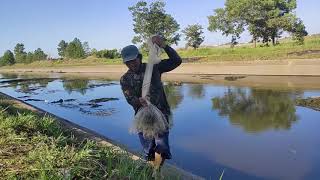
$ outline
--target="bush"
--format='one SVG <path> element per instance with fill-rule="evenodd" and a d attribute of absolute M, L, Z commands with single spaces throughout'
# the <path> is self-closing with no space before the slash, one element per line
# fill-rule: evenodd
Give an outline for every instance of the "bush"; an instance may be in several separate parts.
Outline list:
<path fill-rule="evenodd" d="M 95 54 L 96 57 L 99 58 L 104 58 L 111 59 L 120 58 L 120 54 L 117 49 L 115 49 L 109 50 L 105 49 L 103 50 L 97 51 Z"/>

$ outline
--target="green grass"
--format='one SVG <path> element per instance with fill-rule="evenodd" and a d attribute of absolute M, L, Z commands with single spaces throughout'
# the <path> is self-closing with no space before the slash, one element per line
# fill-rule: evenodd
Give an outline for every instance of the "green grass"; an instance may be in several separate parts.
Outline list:
<path fill-rule="evenodd" d="M 75 136 L 72 131 L 65 129 L 52 118 L 47 116 L 42 117 L 29 110 L 19 106 L 12 101 L 0 95 L 0 179 L 150 179 L 152 170 L 141 161 L 133 161 L 127 153 L 115 150 L 114 148 L 104 146 L 88 139 L 80 139 Z"/>
<path fill-rule="evenodd" d="M 194 59 L 198 62 L 209 62 L 222 61 L 265 60 L 297 59 L 301 59 L 320 58 L 320 35 L 306 36 L 304 45 L 297 45 L 291 38 L 287 38 L 280 40 L 280 44 L 274 46 L 270 45 L 269 47 L 260 47 L 261 44 L 257 44 L 256 48 L 253 47 L 253 44 L 244 44 L 238 45 L 233 49 L 228 46 L 210 47 L 202 47 L 196 50 L 192 49 L 179 49 L 178 52 L 182 58 L 187 59 Z M 57 60 L 53 61 L 40 61 L 34 62 L 30 64 L 16 64 L 12 66 L 6 66 L 2 67 L 3 69 L 10 68 L 27 68 L 50 67 L 63 67 L 86 66 L 94 66 L 103 65 L 118 64 L 122 64 L 122 60 L 120 58 L 116 59 L 110 59 L 98 58 L 91 56 L 89 58 L 83 59 Z M 144 61 L 146 61 L 148 57 L 144 54 Z M 164 53 L 163 58 L 167 57 Z M 312 52 L 306 52 L 308 51 L 314 51 Z"/>
<path fill-rule="evenodd" d="M 256 48 L 253 47 L 253 44 L 247 44 L 239 45 L 232 49 L 232 48 L 226 46 L 216 47 L 203 47 L 196 50 L 190 49 L 185 50 L 183 49 L 178 50 L 178 52 L 182 58 L 187 58 L 198 57 L 201 59 L 200 62 L 223 61 L 227 61 L 252 60 L 268 60 L 291 59 L 301 59 L 316 58 L 320 58 L 320 35 L 313 35 L 305 38 L 305 42 L 304 45 L 298 45 L 290 39 L 288 38 L 281 40 L 279 45 L 274 46 L 262 47 L 258 44 Z M 312 53 L 303 53 L 304 51 L 308 51 L 313 50 L 319 51 Z"/>
<path fill-rule="evenodd" d="M 178 54 L 185 60 L 193 60 L 193 62 L 207 62 L 224 61 L 263 60 L 270 60 L 293 59 L 303 59 L 320 58 L 320 34 L 317 34 L 305 37 L 305 42 L 303 45 L 299 45 L 295 42 L 290 37 L 281 39 L 279 44 L 275 46 L 262 46 L 262 44 L 257 43 L 256 49 L 253 43 L 240 44 L 233 48 L 227 45 L 211 47 L 201 47 L 195 50 L 193 48 L 183 49 L 181 48 L 177 50 Z M 161 58 L 167 58 L 167 54 L 163 54 Z M 312 51 L 314 52 L 307 52 Z M 147 57 L 143 58 L 146 59 Z"/>
<path fill-rule="evenodd" d="M 118 64 L 122 64 L 122 60 L 120 59 L 112 59 L 98 58 L 90 56 L 85 59 L 72 59 L 64 60 L 44 61 L 38 61 L 28 64 L 16 64 L 12 66 L 5 66 L 1 68 L 28 68 L 47 67 L 64 67 L 83 66 L 92 66 L 101 65 Z"/>

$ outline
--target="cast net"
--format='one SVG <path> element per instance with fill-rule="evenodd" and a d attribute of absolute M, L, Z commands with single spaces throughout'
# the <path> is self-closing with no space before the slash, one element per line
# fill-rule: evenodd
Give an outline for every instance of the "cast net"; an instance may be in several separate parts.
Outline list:
<path fill-rule="evenodd" d="M 147 42 L 149 50 L 149 55 L 148 62 L 146 66 L 142 88 L 142 97 L 146 99 L 148 104 L 146 107 L 141 107 L 135 116 L 133 123 L 133 127 L 131 128 L 131 132 L 136 133 L 142 132 L 144 137 L 149 139 L 155 137 L 159 134 L 164 132 L 168 129 L 169 125 L 167 119 L 159 109 L 149 101 L 150 94 L 151 78 L 152 78 L 153 66 L 161 61 L 160 57 L 161 51 L 160 47 L 152 42 L 152 36 Z"/>

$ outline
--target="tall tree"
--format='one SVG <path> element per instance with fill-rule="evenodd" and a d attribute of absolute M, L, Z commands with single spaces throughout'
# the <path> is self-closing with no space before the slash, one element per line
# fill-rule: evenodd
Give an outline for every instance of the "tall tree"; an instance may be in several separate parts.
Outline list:
<path fill-rule="evenodd" d="M 87 42 L 83 42 L 82 47 L 83 45 L 83 51 L 84 49 L 85 55 L 86 57 L 90 55 L 91 49 L 90 51 L 89 43 Z"/>
<path fill-rule="evenodd" d="M 61 40 L 58 45 L 57 51 L 58 49 L 58 55 L 61 57 L 65 57 L 66 55 L 66 49 L 68 45 L 68 43 L 67 43 L 63 40 Z"/>
<path fill-rule="evenodd" d="M 182 31 L 185 35 L 185 40 L 187 41 L 187 45 L 193 47 L 195 49 L 199 47 L 204 40 L 203 31 L 201 30 L 203 30 L 202 26 L 198 24 L 193 24 L 195 25 L 190 25 L 187 27 Z"/>
<path fill-rule="evenodd" d="M 23 43 L 18 43 L 14 48 L 14 53 L 16 62 L 19 63 L 23 63 L 25 62 L 27 53 L 23 50 L 25 50 L 24 45 Z"/>
<path fill-rule="evenodd" d="M 32 52 L 28 52 L 26 58 L 26 63 L 30 63 L 34 61 L 33 60 L 34 54 Z"/>
<path fill-rule="evenodd" d="M 135 44 L 141 43 L 145 45 L 144 42 L 151 36 L 155 34 L 159 34 L 163 35 L 169 45 L 174 43 L 177 44 L 180 39 L 180 35 L 181 34 L 177 33 L 179 29 L 179 25 L 175 19 L 169 14 L 167 14 L 164 8 L 166 3 L 158 0 L 153 2 L 148 6 L 147 1 L 139 1 L 135 6 L 129 7 L 129 11 L 132 13 L 134 24 L 133 23 L 134 29 L 133 29 L 136 34 L 133 39 L 132 42 Z"/>
<path fill-rule="evenodd" d="M 85 52 L 82 45 L 81 41 L 77 38 L 74 39 L 74 40 L 69 43 L 66 49 L 66 57 L 71 58 L 77 59 L 82 58 L 86 57 L 85 56 Z"/>
<path fill-rule="evenodd" d="M 208 30 L 212 32 L 221 31 L 223 35 L 227 36 L 231 36 L 231 47 L 232 47 L 238 42 L 236 41 L 240 36 L 240 35 L 244 30 L 244 22 L 238 18 L 237 18 L 230 16 L 226 10 L 227 9 L 219 8 L 214 10 L 214 15 L 208 17 L 209 23 L 209 25 Z"/>
<path fill-rule="evenodd" d="M 254 41 L 260 39 L 268 45 L 268 42 L 271 41 L 274 46 L 276 43 L 276 39 L 280 37 L 284 31 L 295 34 L 293 30 L 298 28 L 295 26 L 303 25 L 302 20 L 298 24 L 298 19 L 293 11 L 297 8 L 296 0 L 226 0 L 225 4 L 225 8 L 215 9 L 215 16 L 209 16 L 209 25 L 213 24 L 213 30 L 220 30 L 223 32 L 228 32 L 229 28 L 224 27 L 230 27 L 231 31 L 235 31 L 237 26 L 232 26 L 233 22 L 245 26 L 252 36 Z M 217 21 L 220 19 L 225 21 Z M 301 33 L 302 35 L 306 33 Z"/>
<path fill-rule="evenodd" d="M 293 39 L 299 44 L 303 44 L 304 42 L 304 37 L 308 35 L 308 33 L 305 28 L 305 26 L 302 21 L 303 20 L 298 19 L 294 24 L 292 31 L 291 31 L 293 35 Z"/>
<path fill-rule="evenodd" d="M 13 53 L 9 50 L 7 50 L 4 54 L 2 58 L 1 59 L 0 64 L 1 66 L 6 65 L 11 65 L 15 63 L 15 59 Z"/>
<path fill-rule="evenodd" d="M 48 55 L 44 53 L 41 49 L 42 48 L 39 48 L 35 50 L 33 54 L 33 61 L 44 60 L 46 60 L 47 56 Z"/>

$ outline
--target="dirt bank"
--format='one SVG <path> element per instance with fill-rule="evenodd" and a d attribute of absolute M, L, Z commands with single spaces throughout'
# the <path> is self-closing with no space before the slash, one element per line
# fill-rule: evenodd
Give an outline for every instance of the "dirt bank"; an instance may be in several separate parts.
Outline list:
<path fill-rule="evenodd" d="M 178 74 L 194 74 L 227 75 L 273 75 L 290 76 L 294 75 L 299 76 L 320 76 L 320 59 L 298 59 L 296 60 L 274 60 L 252 61 L 226 61 L 206 63 L 183 63 L 180 67 L 169 73 Z M 0 72 L 48 72 L 71 73 L 123 73 L 127 70 L 126 66 L 122 65 L 100 65 L 98 66 L 85 66 L 51 67 L 35 67 L 31 68 L 26 66 L 25 68 L 5 69 L 4 68 L 0 69 Z"/>

